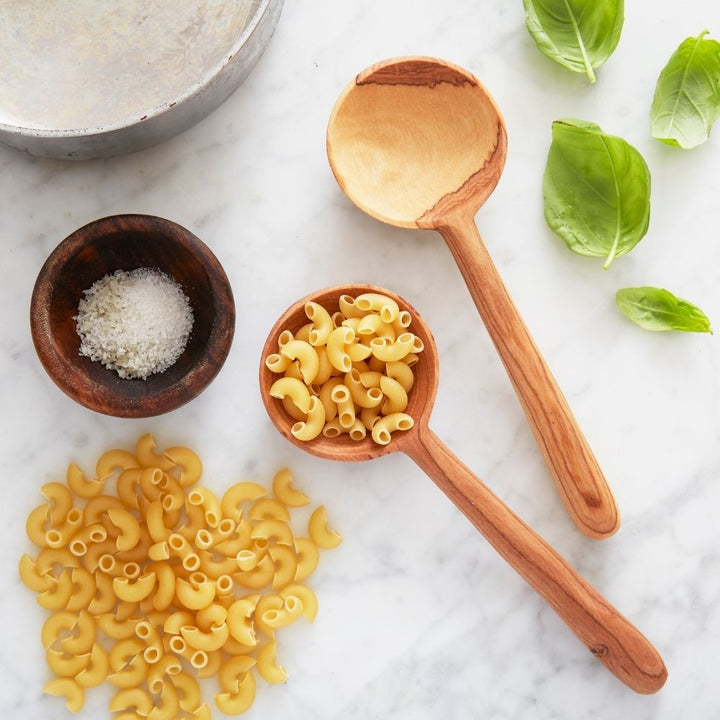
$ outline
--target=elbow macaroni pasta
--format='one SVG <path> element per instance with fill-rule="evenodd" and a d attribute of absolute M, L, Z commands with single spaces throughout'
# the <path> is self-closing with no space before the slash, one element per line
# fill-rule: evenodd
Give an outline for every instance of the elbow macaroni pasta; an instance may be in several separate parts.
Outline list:
<path fill-rule="evenodd" d="M 214 702 L 226 714 L 240 714 L 253 705 L 257 675 L 269 683 L 285 683 L 288 672 L 277 663 L 277 636 L 300 618 L 312 623 L 317 613 L 317 597 L 304 581 L 316 570 L 321 549 L 336 547 L 342 536 L 329 530 L 324 506 L 308 511 L 307 537 L 296 536 L 291 526 L 297 509 L 310 504 L 310 499 L 293 485 L 293 474 L 285 467 L 272 479 L 272 493 L 256 482 L 238 482 L 217 497 L 210 489 L 198 486 L 202 470 L 201 460 L 191 449 L 177 446 L 160 452 L 151 434 L 139 438 L 135 451 L 109 450 L 97 460 L 97 480 L 87 478 L 76 464 L 69 465 L 65 484 L 53 481 L 41 487 L 45 502 L 30 513 L 26 525 L 28 537 L 40 549 L 36 558 L 24 553 L 19 562 L 19 578 L 36 593 L 38 603 L 51 612 L 40 633 L 48 667 L 54 676 L 43 688 L 49 694 L 63 697 L 69 710 L 77 713 L 84 705 L 86 691 L 107 681 L 116 689 L 108 707 L 117 719 L 175 720 L 181 717 L 209 720 L 212 715 L 196 678 L 218 677 L 219 689 Z M 340 326 L 320 305 L 309 312 L 310 323 L 293 338 L 288 332 L 280 349 L 299 369 L 299 377 L 311 379 L 316 356 L 322 381 L 340 389 L 343 376 L 322 376 L 324 364 L 330 366 L 323 341 L 339 328 L 339 337 L 355 337 L 353 329 Z M 300 383 L 310 402 L 304 425 L 319 433 L 325 422 L 325 405 L 299 378 L 282 378 Z M 351 378 L 354 392 L 370 395 L 358 372 L 370 372 L 365 363 Z M 350 400 L 348 410 L 341 400 L 340 414 L 351 413 L 354 425 L 366 431 Z M 292 383 L 287 398 L 296 403 Z"/>
<path fill-rule="evenodd" d="M 280 400 L 286 413 L 295 421 L 291 428 L 292 435 L 300 441 L 310 441 L 322 435 L 331 439 L 345 434 L 354 441 L 360 441 L 369 436 L 376 444 L 387 445 L 393 433 L 410 429 L 415 421 L 405 412 L 414 382 L 413 367 L 423 349 L 423 341 L 408 330 L 413 320 L 408 310 L 400 310 L 396 301 L 380 293 L 365 293 L 355 297 L 340 295 L 337 313 L 312 302 L 306 303 L 304 312 L 310 321 L 294 335 L 287 329 L 278 338 L 278 351 L 265 358 L 266 367 L 280 377 L 271 384 L 270 395 Z"/>

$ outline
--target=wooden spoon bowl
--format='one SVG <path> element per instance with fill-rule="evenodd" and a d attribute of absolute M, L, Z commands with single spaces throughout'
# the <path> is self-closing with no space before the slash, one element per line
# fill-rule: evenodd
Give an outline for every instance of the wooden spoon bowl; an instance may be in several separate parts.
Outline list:
<path fill-rule="evenodd" d="M 477 308 L 501 357 L 564 503 L 577 526 L 592 538 L 607 538 L 619 528 L 619 513 L 607 481 L 552 375 L 516 309 L 476 228 L 474 217 L 499 182 L 507 154 L 507 137 L 504 120 L 487 90 L 471 73 L 446 61 L 427 57 L 400 57 L 377 63 L 359 74 L 340 95 L 331 114 L 327 132 L 327 152 L 330 165 L 340 187 L 359 208 L 386 223 L 407 228 L 435 229 L 442 235 L 455 258 Z"/>
<path fill-rule="evenodd" d="M 218 373 L 228 354 L 234 334 L 235 310 L 232 291 L 227 277 L 217 258 L 205 244 L 186 229 L 166 219 L 145 215 L 117 215 L 95 221 L 77 230 L 60 243 L 47 259 L 38 276 L 32 293 L 30 316 L 32 338 L 40 361 L 51 378 L 68 396 L 96 412 L 119 417 L 150 417 L 176 409 L 202 392 Z M 127 271 L 143 267 L 156 268 L 168 274 L 181 286 L 193 309 L 194 324 L 187 346 L 176 362 L 164 372 L 152 375 L 145 380 L 120 378 L 117 373 L 79 354 L 80 340 L 74 319 L 83 292 L 99 279 L 119 269 Z"/>
<path fill-rule="evenodd" d="M 430 330 L 412 306 L 400 297 L 385 289 L 366 285 L 353 285 L 328 288 L 304 297 L 285 311 L 270 331 L 261 356 L 259 379 L 262 399 L 272 423 L 293 444 L 318 457 L 342 461 L 359 461 L 372 459 L 397 451 L 403 452 L 416 462 L 457 506 L 498 552 L 548 603 L 591 652 L 620 680 L 639 693 L 654 693 L 662 687 L 667 675 L 662 659 L 650 642 L 593 588 L 551 547 L 517 516 L 440 441 L 428 425 L 438 387 L 439 369 L 437 350 Z M 414 367 L 415 383 L 409 394 L 406 412 L 414 418 L 415 424 L 409 431 L 393 433 L 390 444 L 378 445 L 369 437 L 357 442 L 344 435 L 334 438 L 319 437 L 306 443 L 292 436 L 290 429 L 295 421 L 285 410 L 281 401 L 269 395 L 271 386 L 279 376 L 266 367 L 265 358 L 277 352 L 279 335 L 284 330 L 296 331 L 308 321 L 304 312 L 305 302 L 314 301 L 333 313 L 338 309 L 338 299 L 343 293 L 354 297 L 364 292 L 377 292 L 393 298 L 401 308 L 412 314 L 411 331 L 421 338 L 425 347 Z"/>
<path fill-rule="evenodd" d="M 304 310 L 306 302 L 312 301 L 321 305 L 332 314 L 338 310 L 338 298 L 343 294 L 355 296 L 365 293 L 381 293 L 395 300 L 400 307 L 411 312 L 414 320 L 408 329 L 422 340 L 425 347 L 415 368 L 415 383 L 409 396 L 407 412 L 414 418 L 421 418 L 430 413 L 436 396 L 438 384 L 438 358 L 435 342 L 426 324 L 418 320 L 419 314 L 409 303 L 388 290 L 370 285 L 359 284 L 350 286 L 336 286 L 312 294 L 299 300 L 286 310 L 271 329 L 262 352 L 263 359 L 277 351 L 279 335 L 286 329 L 294 333 L 309 321 Z M 368 460 L 401 449 L 408 439 L 404 433 L 397 433 L 392 443 L 384 446 L 376 444 L 369 435 L 360 441 L 351 440 L 346 433 L 334 438 L 327 438 L 322 435 L 308 442 L 299 441 L 290 431 L 293 421 L 285 412 L 281 402 L 269 394 L 271 386 L 278 376 L 267 368 L 263 361 L 260 366 L 260 382 L 262 398 L 269 416 L 277 429 L 291 442 L 302 449 L 322 458 L 346 462 Z M 430 370 L 424 371 L 425 366 L 430 366 Z"/>

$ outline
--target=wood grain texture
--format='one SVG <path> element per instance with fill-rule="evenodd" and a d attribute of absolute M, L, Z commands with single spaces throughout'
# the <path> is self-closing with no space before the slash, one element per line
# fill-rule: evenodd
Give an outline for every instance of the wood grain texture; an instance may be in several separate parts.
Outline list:
<path fill-rule="evenodd" d="M 367 213 L 385 222 L 406 228 L 418 228 L 417 220 L 447 194 L 456 191 L 472 177 L 472 201 L 479 208 L 495 187 L 505 161 L 504 123 L 490 95 L 476 78 L 457 66 L 431 58 L 395 58 L 376 64 L 358 76 L 340 95 L 330 116 L 327 132 L 327 152 L 331 168 L 338 182 L 350 199 Z"/>
<path fill-rule="evenodd" d="M 403 449 L 436 483 L 501 555 L 553 609 L 597 659 L 625 684 L 637 692 L 647 694 L 657 692 L 665 683 L 667 671 L 660 655 L 647 639 L 585 580 L 552 548 L 506 506 L 452 454 L 425 424 L 419 423 L 412 433 L 413 442 Z"/>
<path fill-rule="evenodd" d="M 512 302 L 472 220 L 500 180 L 507 153 L 507 136 L 504 121 L 494 102 L 480 82 L 468 72 L 445 61 L 424 57 L 403 57 L 377 63 L 358 75 L 339 97 L 328 123 L 327 148 L 331 168 L 342 189 L 362 210 L 383 221 L 397 226 L 437 230 L 443 235 L 454 256 L 517 393 L 560 494 L 574 522 L 587 535 L 599 539 L 608 537 L 618 530 L 621 516 L 606 480 L 563 395 Z"/>
<path fill-rule="evenodd" d="M 284 312 L 270 331 L 261 355 L 259 377 L 262 399 L 273 425 L 295 446 L 321 458 L 345 462 L 370 460 L 395 451 L 406 453 L 427 473 L 500 554 L 540 595 L 599 660 L 623 682 L 638 693 L 653 693 L 661 688 L 668 674 L 659 653 L 640 632 L 601 596 L 554 550 L 504 504 L 463 464 L 442 443 L 428 427 L 438 387 L 439 365 L 436 346 L 430 330 L 414 308 L 402 298 L 383 288 L 366 285 L 353 285 L 328 288 L 300 299 Z M 270 396 L 270 387 L 277 376 L 265 367 L 264 359 L 277 350 L 277 339 L 284 329 L 296 331 L 307 322 L 304 310 L 305 303 L 312 300 L 334 313 L 341 293 L 355 296 L 364 292 L 378 292 L 393 298 L 401 308 L 411 312 L 413 319 L 409 329 L 423 340 L 425 347 L 414 367 L 415 381 L 406 411 L 415 419 L 415 426 L 409 431 L 395 434 L 387 446 L 376 445 L 369 436 L 357 443 L 345 435 L 334 438 L 319 437 L 309 442 L 300 441 L 291 434 L 290 429 L 295 421 L 287 414 L 279 400 Z"/>
<path fill-rule="evenodd" d="M 233 294 L 226 274 L 211 250 L 188 230 L 168 220 L 149 215 L 117 215 L 97 220 L 77 230 L 60 243 L 47 259 L 38 276 L 32 294 L 30 316 L 32 338 L 39 358 L 52 380 L 71 398 L 96 412 L 121 417 L 149 417 L 173 410 L 197 396 L 215 378 L 226 358 L 234 336 L 235 314 Z M 79 354 L 80 340 L 74 320 L 83 291 L 105 275 L 120 269 L 128 271 L 140 267 L 156 268 L 168 274 L 180 285 L 190 301 L 194 316 L 193 328 L 185 350 L 174 364 L 164 372 L 149 376 L 146 380 L 121 378 L 113 371 Z"/>
<path fill-rule="evenodd" d="M 512 382 L 560 495 L 576 525 L 589 536 L 599 538 L 610 537 L 620 526 L 620 516 L 613 494 L 597 461 L 574 417 L 559 387 L 513 303 L 495 267 L 471 217 L 458 213 L 436 218 L 438 227 L 454 256 L 472 297 Z"/>

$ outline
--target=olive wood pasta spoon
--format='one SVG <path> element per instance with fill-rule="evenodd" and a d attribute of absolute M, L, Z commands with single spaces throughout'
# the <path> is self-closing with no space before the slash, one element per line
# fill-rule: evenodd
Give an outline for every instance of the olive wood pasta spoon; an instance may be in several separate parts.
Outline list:
<path fill-rule="evenodd" d="M 497 551 L 544 599 L 593 654 L 624 683 L 639 693 L 657 692 L 666 680 L 667 672 L 662 659 L 650 642 L 585 580 L 551 547 L 517 516 L 440 441 L 428 425 L 438 386 L 439 372 L 437 349 L 430 331 L 416 311 L 405 301 L 387 290 L 365 285 L 335 287 L 319 291 L 296 302 L 278 320 L 270 332 L 263 349 L 259 377 L 262 399 L 273 425 L 293 444 L 318 457 L 340 461 L 364 461 L 394 452 L 403 452 L 416 462 L 467 517 Z M 322 435 L 308 441 L 298 440 L 290 431 L 296 421 L 288 414 L 281 399 L 270 395 L 271 388 L 280 375 L 267 368 L 265 359 L 278 353 L 278 340 L 285 330 L 295 333 L 308 322 L 305 304 L 311 301 L 322 306 L 331 314 L 337 310 L 341 295 L 357 296 L 367 292 L 380 293 L 395 300 L 401 309 L 410 313 L 411 322 L 407 330 L 420 339 L 424 347 L 414 368 L 414 383 L 409 393 L 406 413 L 415 421 L 408 431 L 393 433 L 388 444 L 378 445 L 368 436 L 360 440 L 352 440 L 346 433 L 330 439 Z"/>
<path fill-rule="evenodd" d="M 468 72 L 445 61 L 423 57 L 407 57 L 383 61 L 360 73 L 338 98 L 328 123 L 327 152 L 333 173 L 344 192 L 360 209 L 380 220 L 399 227 L 438 230 L 453 253 L 475 303 L 509 375 L 562 498 L 578 528 L 593 538 L 606 538 L 619 528 L 619 513 L 611 491 L 594 456 L 553 377 L 515 307 L 481 239 L 473 218 L 498 183 L 506 158 L 507 138 L 503 118 L 482 84 Z"/>

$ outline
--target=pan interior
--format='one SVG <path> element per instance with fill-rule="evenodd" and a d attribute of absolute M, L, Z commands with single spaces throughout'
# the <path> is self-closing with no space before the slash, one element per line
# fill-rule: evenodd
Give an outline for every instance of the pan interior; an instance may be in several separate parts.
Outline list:
<path fill-rule="evenodd" d="M 30 130 L 64 131 L 117 126 L 140 120 L 204 83 L 230 54 L 260 4 L 259 0 L 178 0 L 172 3 L 161 0 L 52 0 L 40 3 L 23 0 L 3 0 L 0 4 L 0 66 L 3 70 L 3 81 L 0 85 L 0 123 Z"/>

